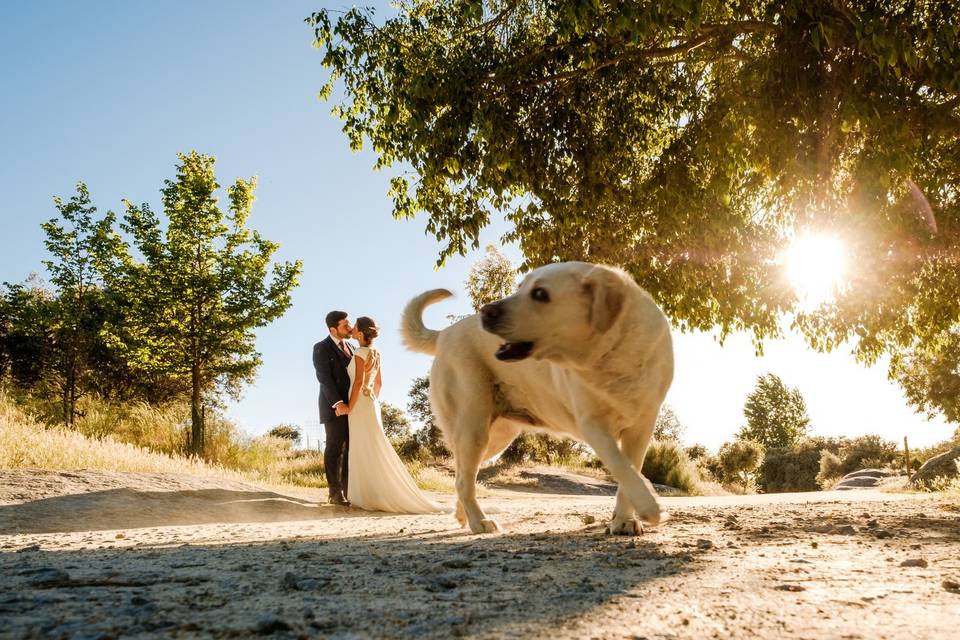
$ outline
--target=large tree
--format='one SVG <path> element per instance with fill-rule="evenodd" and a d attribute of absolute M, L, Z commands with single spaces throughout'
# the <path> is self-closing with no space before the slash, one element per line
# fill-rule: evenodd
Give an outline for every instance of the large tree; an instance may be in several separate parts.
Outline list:
<path fill-rule="evenodd" d="M 379 21 L 370 10 L 353 9 L 334 19 L 324 10 L 308 19 L 331 76 L 320 95 L 331 96 L 334 83 L 343 83 L 343 101 L 335 107 L 353 149 L 371 143 L 380 167 L 399 165 L 411 171 L 393 177 L 394 216 L 404 219 L 425 212 L 427 229 L 443 243 L 439 260 L 477 245 L 479 232 L 498 211 L 514 226 L 506 239 L 519 241 L 528 266 L 564 259 L 603 261 L 623 266 L 652 293 L 675 323 L 686 329 L 751 330 L 757 341 L 780 333 L 780 317 L 797 303 L 780 267 L 782 251 L 794 235 L 807 230 L 840 234 L 850 255 L 849 281 L 835 302 L 799 314 L 795 321 L 817 348 L 829 349 L 853 337 L 856 356 L 867 362 L 925 345 L 927 361 L 947 352 L 929 343 L 960 325 L 960 13 L 943 0 L 880 0 L 860 3 L 832 0 L 652 2 L 617 0 L 402 0 L 394 17 Z"/>
<path fill-rule="evenodd" d="M 756 387 L 747 397 L 744 407 L 744 415 L 748 424 L 742 427 L 738 435 L 739 439 L 758 442 L 767 449 L 784 448 L 797 444 L 808 433 L 810 421 L 803 397 L 798 388 L 788 388 L 777 375 L 769 373 L 757 377 Z"/>
<path fill-rule="evenodd" d="M 126 210 L 121 226 L 131 239 L 135 254 L 125 244 L 119 264 L 109 271 L 110 287 L 124 300 L 124 321 L 108 326 L 114 344 L 139 371 L 175 377 L 187 383 L 192 405 L 191 450 L 199 455 L 203 451 L 202 410 L 205 395 L 217 388 L 236 394 L 241 384 L 251 379 L 262 360 L 256 350 L 254 330 L 281 316 L 291 304 L 290 295 L 302 270 L 300 261 L 270 263 L 278 246 L 245 226 L 254 200 L 255 179 L 238 179 L 227 190 L 229 205 L 225 213 L 218 204 L 214 157 L 194 153 L 180 154 L 175 179 L 165 181 L 162 198 L 165 222 L 146 203 L 138 207 L 125 200 Z"/>

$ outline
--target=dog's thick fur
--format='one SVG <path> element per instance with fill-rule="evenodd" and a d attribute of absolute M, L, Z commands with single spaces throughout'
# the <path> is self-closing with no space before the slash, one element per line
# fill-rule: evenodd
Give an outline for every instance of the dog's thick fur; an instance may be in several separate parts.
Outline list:
<path fill-rule="evenodd" d="M 641 531 L 639 519 L 652 527 L 666 519 L 650 483 L 639 474 L 657 416 L 673 377 L 673 354 L 669 322 L 651 298 L 625 272 L 603 266 L 571 261 L 538 268 L 527 275 L 516 293 L 441 331 L 429 330 L 422 322 L 423 308 L 453 294 L 440 288 L 420 295 L 410 302 L 403 313 L 402 334 L 408 349 L 435 355 L 430 377 L 430 399 L 433 413 L 456 460 L 457 518 L 475 533 L 498 531 L 499 525 L 485 516 L 476 499 L 475 484 L 480 464 L 504 450 L 523 429 L 536 429 L 588 443 L 619 483 L 610 533 L 635 534 Z"/>

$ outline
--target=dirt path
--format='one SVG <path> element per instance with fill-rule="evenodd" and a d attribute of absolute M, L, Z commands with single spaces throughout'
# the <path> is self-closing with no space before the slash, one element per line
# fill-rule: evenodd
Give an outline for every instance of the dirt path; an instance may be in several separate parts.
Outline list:
<path fill-rule="evenodd" d="M 746 497 L 665 499 L 674 518 L 663 527 L 636 538 L 610 538 L 602 534 L 602 522 L 612 509 L 613 497 L 491 491 L 484 504 L 495 507 L 505 534 L 475 537 L 458 528 L 449 516 L 386 516 L 315 504 L 315 494 L 282 495 L 256 487 L 183 477 L 75 472 L 58 486 L 58 473 L 0 472 L 0 638 L 243 637 L 253 636 L 359 638 L 373 637 L 588 638 L 955 638 L 960 620 L 960 506 L 938 497 L 855 492 Z"/>

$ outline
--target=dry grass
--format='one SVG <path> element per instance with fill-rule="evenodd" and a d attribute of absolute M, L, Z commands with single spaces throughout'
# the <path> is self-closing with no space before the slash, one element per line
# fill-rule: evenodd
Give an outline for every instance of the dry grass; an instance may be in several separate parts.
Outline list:
<path fill-rule="evenodd" d="M 86 469 L 157 473 L 187 473 L 203 476 L 216 475 L 238 480 L 250 479 L 243 474 L 205 463 L 199 459 L 158 453 L 110 438 L 94 439 L 76 431 L 70 431 L 60 427 L 47 427 L 33 420 L 5 398 L 0 397 L 0 468 L 39 468 L 59 470 Z"/>
<path fill-rule="evenodd" d="M 315 451 L 295 451 L 288 440 L 270 437 L 249 438 L 240 433 L 232 424 L 218 417 L 208 418 L 207 460 L 180 454 L 185 432 L 182 408 L 171 406 L 158 408 L 140 404 L 125 407 L 92 403 L 86 409 L 75 430 L 41 424 L 0 391 L 0 468 L 37 468 L 53 470 L 89 469 L 128 472 L 159 473 L 184 473 L 201 476 L 218 477 L 280 488 L 287 486 L 322 488 L 327 486 L 324 474 L 322 453 Z M 414 462 L 407 465 L 421 489 L 439 492 L 454 492 L 453 477 L 442 469 Z"/>

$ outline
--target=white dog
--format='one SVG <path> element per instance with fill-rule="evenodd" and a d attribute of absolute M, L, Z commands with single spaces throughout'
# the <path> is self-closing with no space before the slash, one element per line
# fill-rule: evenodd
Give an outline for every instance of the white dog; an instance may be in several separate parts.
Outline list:
<path fill-rule="evenodd" d="M 499 525 L 486 517 L 476 499 L 475 485 L 480 464 L 504 450 L 523 429 L 536 429 L 588 443 L 619 483 L 610 533 L 635 535 L 642 530 L 638 518 L 652 527 L 666 519 L 651 484 L 639 474 L 659 410 L 673 377 L 673 354 L 669 322 L 651 298 L 624 271 L 575 261 L 543 266 L 529 273 L 515 294 L 483 307 L 480 312 L 441 331 L 426 329 L 421 318 L 424 307 L 453 294 L 443 289 L 429 291 L 413 299 L 404 310 L 402 326 L 403 341 L 410 350 L 436 355 L 430 375 L 430 399 L 433 413 L 456 460 L 457 519 L 476 533 L 498 531 Z"/>

